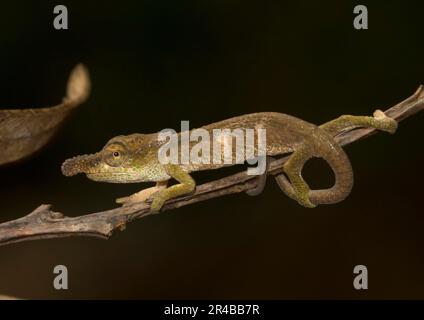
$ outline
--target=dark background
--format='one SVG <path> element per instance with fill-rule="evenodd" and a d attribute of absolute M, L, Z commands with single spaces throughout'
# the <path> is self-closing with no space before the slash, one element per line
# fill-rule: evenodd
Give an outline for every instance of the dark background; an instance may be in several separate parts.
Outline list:
<path fill-rule="evenodd" d="M 99 150 L 108 139 L 119 134 L 150 133 L 169 127 L 178 129 L 181 120 L 190 120 L 191 128 L 249 112 L 270 111 L 283 112 L 319 124 L 343 114 L 371 115 L 376 108 L 386 108 L 411 95 L 424 80 L 422 1 L 176 1 L 151 0 L 102 2 L 1 1 L 0 10 L 0 104 L 2 108 L 46 106 L 58 103 L 63 95 L 69 71 L 78 62 L 86 63 L 91 73 L 93 88 L 90 100 L 78 109 L 54 142 L 38 156 L 22 164 L 0 169 L 0 222 L 22 217 L 42 203 L 53 203 L 55 210 L 74 216 L 115 207 L 114 199 L 137 191 L 147 185 L 118 185 L 92 182 L 82 175 L 71 178 L 62 177 L 59 166 L 67 157 Z M 107 241 L 89 238 L 72 238 L 35 241 L 0 247 L 0 293 L 27 298 L 326 298 L 424 298 L 424 216 L 422 208 L 422 128 L 423 114 L 404 120 L 394 136 L 382 133 L 346 148 L 355 170 L 355 185 L 351 196 L 340 204 L 306 210 L 284 195 L 270 179 L 264 194 L 253 198 L 242 194 L 211 200 L 136 221 Z M 305 174 L 313 188 L 332 183 L 332 173 L 321 161 L 309 162 Z M 369 291 L 356 291 L 353 287 L 353 267 L 358 264 L 367 265 L 369 273 Z M 67 265 L 70 290 L 57 292 L 53 287 L 53 267 L 59 264 Z M 365 3 L 369 10 L 369 30 L 359 31 L 353 28 L 353 7 Z M 56 31 L 53 27 L 53 7 L 64 3 L 69 11 L 69 30 Z M 199 181 L 212 180 L 223 173 L 207 172 L 194 176 Z"/>

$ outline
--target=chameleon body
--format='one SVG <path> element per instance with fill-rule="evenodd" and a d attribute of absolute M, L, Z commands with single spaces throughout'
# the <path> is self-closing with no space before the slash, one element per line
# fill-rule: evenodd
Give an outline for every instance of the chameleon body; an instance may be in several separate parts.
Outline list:
<path fill-rule="evenodd" d="M 350 162 L 346 154 L 333 138 L 339 133 L 356 127 L 370 127 L 391 133 L 396 132 L 397 122 L 387 116 L 378 109 L 373 117 L 344 115 L 320 126 L 315 125 L 292 116 L 279 113 L 269 112 L 248 114 L 232 118 L 201 127 L 211 133 L 215 129 L 266 129 L 266 155 L 271 157 L 292 153 L 283 166 L 283 173 L 276 176 L 276 181 L 285 194 L 305 207 L 314 207 L 320 204 L 328 204 L 340 202 L 349 195 L 353 185 L 353 174 Z M 65 161 L 62 166 L 63 175 L 70 176 L 80 173 L 85 173 L 89 179 L 102 182 L 121 183 L 156 182 L 156 187 L 145 189 L 128 197 L 117 199 L 117 202 L 126 205 L 152 199 L 151 210 L 158 213 L 165 201 L 195 191 L 196 184 L 190 174 L 195 171 L 217 169 L 226 164 L 161 164 L 158 158 L 158 152 L 165 142 L 158 137 L 158 133 L 151 134 L 136 134 L 115 137 L 108 142 L 100 152 L 94 154 L 78 156 Z M 312 191 L 302 177 L 302 167 L 312 157 L 324 158 L 335 174 L 335 183 L 332 188 Z M 263 183 L 255 190 L 251 190 L 250 195 L 257 194 L 263 188 Z M 167 181 L 174 178 L 178 183 L 167 188 Z M 234 148 L 231 153 L 235 161 L 236 154 Z"/>

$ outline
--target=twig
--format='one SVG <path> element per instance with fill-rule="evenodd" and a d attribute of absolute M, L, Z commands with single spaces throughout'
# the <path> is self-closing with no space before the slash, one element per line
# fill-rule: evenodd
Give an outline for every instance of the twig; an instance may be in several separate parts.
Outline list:
<path fill-rule="evenodd" d="M 129 221 L 151 215 L 148 203 L 141 203 L 126 207 L 121 207 L 109 210 L 76 217 L 66 217 L 62 213 L 51 211 L 51 205 L 41 205 L 31 213 L 19 219 L 0 224 L 0 245 L 29 240 L 75 236 L 90 236 L 102 238 L 109 238 L 115 229 L 123 230 Z M 246 191 L 255 188 L 257 184 L 257 177 L 248 175 L 244 172 L 233 175 L 198 186 L 193 194 L 168 201 L 161 210 L 163 211 L 181 207 L 194 203 L 222 196 Z M 385 111 L 386 115 L 400 121 L 424 109 L 424 87 L 420 86 L 414 95 Z M 339 133 L 334 139 L 343 146 L 376 133 L 376 129 L 366 128 L 361 128 Z M 268 174 L 275 175 L 282 171 L 281 166 L 289 158 L 286 156 L 271 163 L 268 169 Z"/>

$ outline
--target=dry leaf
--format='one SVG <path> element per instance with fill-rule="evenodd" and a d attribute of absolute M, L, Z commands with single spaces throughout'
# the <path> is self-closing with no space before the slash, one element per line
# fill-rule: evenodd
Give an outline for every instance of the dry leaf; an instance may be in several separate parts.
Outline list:
<path fill-rule="evenodd" d="M 67 94 L 62 103 L 53 107 L 29 109 L 20 109 L 0 110 L 0 165 L 14 162 L 25 158 L 38 151 L 49 142 L 61 124 L 71 112 L 76 107 L 82 103 L 88 98 L 90 90 L 90 81 L 87 69 L 81 63 L 72 70 L 67 85 Z"/>

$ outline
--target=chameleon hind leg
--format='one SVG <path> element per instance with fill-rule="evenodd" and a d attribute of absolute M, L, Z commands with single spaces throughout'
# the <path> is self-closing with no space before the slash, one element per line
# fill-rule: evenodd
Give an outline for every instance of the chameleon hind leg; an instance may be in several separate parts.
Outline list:
<path fill-rule="evenodd" d="M 337 134 L 343 130 L 350 128 L 361 127 L 370 127 L 374 128 L 391 133 L 395 132 L 397 128 L 397 121 L 387 116 L 386 116 L 384 112 L 380 110 L 376 110 L 373 115 L 373 117 L 365 116 L 361 116 L 343 115 L 338 118 L 328 122 L 319 127 L 333 135 Z"/>
<path fill-rule="evenodd" d="M 309 150 L 307 145 L 303 145 L 293 153 L 283 167 L 284 173 L 276 176 L 275 178 L 281 190 L 289 197 L 297 201 L 301 205 L 305 207 L 312 208 L 316 206 L 309 199 L 309 195 L 310 189 L 308 185 L 305 181 L 302 176 L 302 169 L 305 163 L 313 156 Z M 287 177 L 283 174 L 287 174 Z"/>

